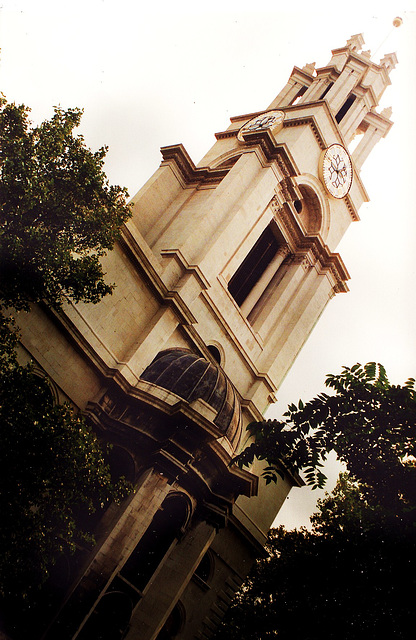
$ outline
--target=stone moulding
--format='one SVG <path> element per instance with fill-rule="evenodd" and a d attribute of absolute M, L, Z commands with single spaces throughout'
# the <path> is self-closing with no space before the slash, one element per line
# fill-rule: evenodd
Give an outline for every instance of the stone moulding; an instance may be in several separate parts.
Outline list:
<path fill-rule="evenodd" d="M 198 168 L 194 163 L 187 152 L 185 148 L 181 143 L 176 145 L 161 147 L 162 161 L 161 166 L 166 166 L 167 164 L 174 163 L 179 172 L 182 179 L 186 186 L 197 186 L 204 184 L 215 186 L 220 183 L 230 170 L 226 168 L 220 169 L 213 169 L 206 167 Z"/>
<path fill-rule="evenodd" d="M 336 292 L 347 292 L 348 288 L 346 281 L 351 278 L 341 257 L 338 253 L 331 253 L 327 245 L 324 243 L 319 235 L 312 235 L 304 236 L 289 206 L 285 205 L 282 207 L 275 196 L 271 203 L 274 214 L 280 225 L 293 254 L 297 255 L 301 258 L 306 256 L 307 253 L 312 254 L 314 263 L 318 263 L 321 271 L 330 271 L 336 283 L 335 288 Z"/>
<path fill-rule="evenodd" d="M 153 465 L 173 480 L 180 477 L 193 485 L 196 481 L 203 494 L 223 500 L 234 500 L 237 495 L 245 495 L 249 497 L 257 494 L 259 478 L 251 473 L 232 464 L 233 453 L 230 446 L 224 446 L 224 437 L 212 420 L 214 411 L 206 402 L 199 400 L 189 403 L 173 393 L 146 381 L 140 381 L 139 385 L 128 394 L 119 389 L 108 390 L 99 402 L 88 403 L 85 414 L 100 434 L 105 437 L 107 430 L 116 436 L 120 444 L 128 444 L 128 449 L 136 456 L 149 455 Z M 218 486 L 225 487 L 225 491 L 218 493 Z"/>

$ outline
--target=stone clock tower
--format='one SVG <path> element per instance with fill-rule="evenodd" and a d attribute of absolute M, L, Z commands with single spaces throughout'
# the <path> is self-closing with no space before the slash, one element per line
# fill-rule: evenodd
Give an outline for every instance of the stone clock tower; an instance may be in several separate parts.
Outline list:
<path fill-rule="evenodd" d="M 60 395 L 84 412 L 102 440 L 112 442 L 111 464 L 114 474 L 125 475 L 134 483 L 135 491 L 122 505 L 109 507 L 97 527 L 95 548 L 81 549 L 60 574 L 60 601 L 44 638 L 95 640 L 209 639 L 256 556 L 262 553 L 267 532 L 291 487 L 302 483 L 282 466 L 282 481 L 267 487 L 259 477 L 261 466 L 241 470 L 230 464 L 234 454 L 247 444 L 246 425 L 260 419 L 322 312 L 335 294 L 347 291 L 348 272 L 336 247 L 367 196 L 359 171 L 376 142 L 387 134 L 392 124 L 387 110 L 380 113 L 376 109 L 397 60 L 391 53 L 375 64 L 362 49 L 363 37 L 357 34 L 335 51 L 326 67 L 295 67 L 285 87 L 264 111 L 232 117 L 230 127 L 216 135 L 216 142 L 197 166 L 180 144 L 163 148 L 161 166 L 133 199 L 133 214 L 116 249 L 106 258 L 105 270 L 117 286 L 113 295 L 96 306 L 70 305 L 59 315 L 36 308 L 22 326 L 22 341 L 29 354 L 54 382 Z M 352 153 L 348 150 L 356 135 L 361 138 Z"/>

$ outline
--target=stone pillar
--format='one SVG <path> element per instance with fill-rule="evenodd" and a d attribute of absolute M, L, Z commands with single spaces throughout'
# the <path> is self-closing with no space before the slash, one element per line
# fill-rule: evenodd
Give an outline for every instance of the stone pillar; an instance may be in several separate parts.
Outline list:
<path fill-rule="evenodd" d="M 256 309 L 254 309 L 250 319 L 255 329 L 264 340 L 277 324 L 285 309 L 296 293 L 297 289 L 303 283 L 305 276 L 305 270 L 297 259 L 286 266 L 282 267 L 283 273 L 276 273 L 266 290 L 259 301 Z"/>
<path fill-rule="evenodd" d="M 214 527 L 202 521 L 195 528 L 191 529 L 170 554 L 165 563 L 161 565 L 160 570 L 155 574 L 146 590 L 145 596 L 138 604 L 132 616 L 126 640 L 154 640 L 162 628 L 172 610 L 182 595 L 200 561 L 212 542 L 216 534 Z"/>
<path fill-rule="evenodd" d="M 340 123 L 339 126 L 347 145 L 351 142 L 360 124 L 366 115 L 370 110 L 370 106 L 364 103 L 363 99 L 357 99 L 347 113 Z"/>
<path fill-rule="evenodd" d="M 337 113 L 360 80 L 363 70 L 362 65 L 356 65 L 350 62 L 344 69 L 328 93 L 326 97 L 330 107 L 334 114 Z"/>
<path fill-rule="evenodd" d="M 306 103 L 315 101 L 319 100 L 321 96 L 330 82 L 330 78 L 327 76 L 321 76 L 314 81 L 302 97 L 299 102 L 302 103 Z"/>
<path fill-rule="evenodd" d="M 361 140 L 352 154 L 352 156 L 356 169 L 360 170 L 363 164 L 370 153 L 379 140 L 383 137 L 384 131 L 378 128 L 373 125 L 369 125 L 363 136 Z"/>
<path fill-rule="evenodd" d="M 279 107 L 286 106 L 290 105 L 294 100 L 301 89 L 303 85 L 299 82 L 297 82 L 292 79 L 290 79 L 282 91 L 278 95 L 273 102 L 269 105 L 268 110 L 274 109 Z"/>

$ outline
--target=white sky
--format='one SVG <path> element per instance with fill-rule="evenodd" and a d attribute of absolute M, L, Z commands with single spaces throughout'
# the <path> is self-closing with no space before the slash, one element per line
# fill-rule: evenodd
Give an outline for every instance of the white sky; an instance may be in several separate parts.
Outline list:
<path fill-rule="evenodd" d="M 392 106 L 394 126 L 386 139 L 381 141 L 368 159 L 361 174 L 372 201 L 360 209 L 361 222 L 352 225 L 338 248 L 351 276 L 350 293 L 337 295 L 331 302 L 280 390 L 280 401 L 269 414 L 278 416 L 290 401 L 307 400 L 322 390 L 326 372 L 340 372 L 341 366 L 374 360 L 384 363 L 391 380 L 399 384 L 416 373 L 416 347 L 414 278 L 416 274 L 415 242 L 416 238 L 415 87 L 416 51 L 416 1 L 376 2 L 376 9 L 356 0 L 336 4 L 332 2 L 293 2 L 294 9 L 279 10 L 282 3 L 265 0 L 258 4 L 241 0 L 198 2 L 181 1 L 74 0 L 70 3 L 57 0 L 0 0 L 0 89 L 9 101 L 30 105 L 34 123 L 51 116 L 53 105 L 85 108 L 81 130 L 91 148 L 109 145 L 106 170 L 111 182 L 126 186 L 132 196 L 160 165 L 159 147 L 182 142 L 196 164 L 214 142 L 214 133 L 227 128 L 230 116 L 265 109 L 285 84 L 293 66 L 315 61 L 318 67 L 329 63 L 331 49 L 343 46 L 351 35 L 361 32 L 377 63 L 384 54 L 396 50 L 400 63 L 391 75 L 392 85 L 383 96 L 381 107 Z M 305 489 L 292 491 L 279 519 L 289 526 L 305 523 L 315 498 Z M 405 21 L 399 29 L 392 28 L 392 19 L 398 14 Z"/>

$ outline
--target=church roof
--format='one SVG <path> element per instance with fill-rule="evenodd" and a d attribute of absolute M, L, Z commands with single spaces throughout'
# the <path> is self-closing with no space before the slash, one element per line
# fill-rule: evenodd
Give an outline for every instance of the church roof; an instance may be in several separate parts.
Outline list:
<path fill-rule="evenodd" d="M 237 445 L 241 431 L 241 406 L 234 387 L 219 365 L 214 364 L 187 349 L 181 348 L 172 348 L 160 352 L 142 374 L 141 379 L 150 382 L 174 393 L 190 403 L 195 400 L 202 399 L 217 412 L 214 423 L 221 433 L 227 436 L 231 443 Z"/>

